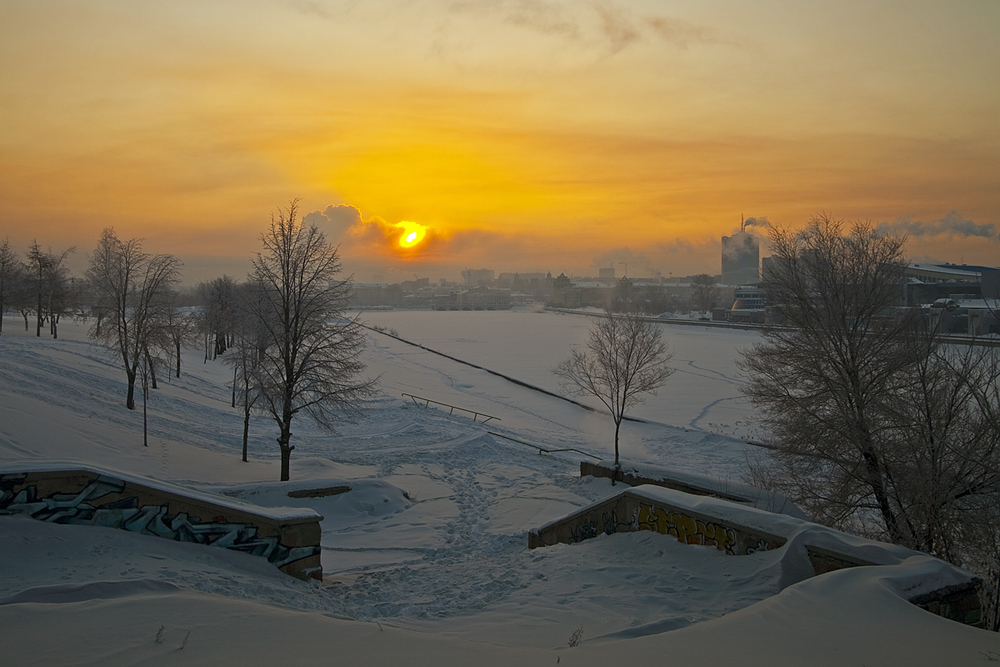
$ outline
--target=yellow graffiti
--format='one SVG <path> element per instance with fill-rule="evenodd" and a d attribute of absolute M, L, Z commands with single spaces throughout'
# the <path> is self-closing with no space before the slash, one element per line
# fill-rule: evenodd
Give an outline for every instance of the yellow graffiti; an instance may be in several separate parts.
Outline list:
<path fill-rule="evenodd" d="M 650 505 L 640 504 L 637 522 L 640 530 L 651 530 L 676 537 L 682 543 L 714 546 L 728 554 L 734 555 L 737 540 L 735 531 L 731 528 L 715 523 L 700 520 L 679 512 L 668 512 L 661 508 L 656 508 Z"/>

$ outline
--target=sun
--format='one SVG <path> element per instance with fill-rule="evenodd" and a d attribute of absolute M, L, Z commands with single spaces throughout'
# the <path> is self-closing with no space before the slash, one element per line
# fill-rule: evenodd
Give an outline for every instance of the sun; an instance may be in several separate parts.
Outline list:
<path fill-rule="evenodd" d="M 398 238 L 398 244 L 401 249 L 412 249 L 419 245 L 425 238 L 427 234 L 427 227 L 418 223 L 410 221 L 402 221 L 396 224 L 396 227 L 400 229 L 400 234 Z"/>

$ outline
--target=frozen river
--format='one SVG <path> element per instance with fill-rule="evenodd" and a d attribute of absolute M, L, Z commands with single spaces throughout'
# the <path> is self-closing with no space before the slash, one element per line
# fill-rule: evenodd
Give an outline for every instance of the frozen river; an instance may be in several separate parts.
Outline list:
<path fill-rule="evenodd" d="M 396 331 L 400 337 L 557 393 L 565 394 L 550 369 L 567 356 L 571 348 L 584 343 L 593 319 L 587 316 L 549 312 L 509 311 L 400 311 L 367 312 L 363 317 L 368 324 Z M 740 437 L 759 435 L 753 425 L 752 408 L 739 391 L 740 378 L 736 363 L 740 349 L 749 345 L 760 336 L 754 331 L 683 325 L 660 324 L 674 354 L 672 364 L 677 370 L 664 387 L 635 409 L 630 415 L 674 426 Z M 395 376 L 391 369 L 384 369 L 384 389 L 398 383 L 400 390 L 421 395 L 419 389 L 429 393 L 439 392 L 453 396 L 453 392 L 434 386 L 416 387 Z M 395 345 L 388 338 L 375 336 L 375 347 Z M 582 399 L 588 405 L 599 406 L 595 399 Z M 489 413 L 486 404 L 479 404 L 482 410 Z M 471 386 L 450 389 L 472 390 Z"/>

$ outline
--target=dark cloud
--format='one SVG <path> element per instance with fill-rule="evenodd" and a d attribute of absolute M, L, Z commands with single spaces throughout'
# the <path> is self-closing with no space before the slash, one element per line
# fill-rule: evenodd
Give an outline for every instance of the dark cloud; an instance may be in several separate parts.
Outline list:
<path fill-rule="evenodd" d="M 903 234 L 913 237 L 944 235 L 967 238 L 976 237 L 993 239 L 1000 238 L 997 225 L 993 223 L 976 223 L 971 220 L 965 219 L 955 211 L 951 211 L 941 219 L 929 221 L 911 220 L 907 218 L 900 218 L 891 222 L 883 222 L 878 225 L 879 230 L 886 233 Z"/>
<path fill-rule="evenodd" d="M 322 212 L 317 210 L 306 215 L 303 219 L 306 224 L 316 224 L 323 227 L 325 223 L 331 225 L 333 230 L 339 233 L 361 223 L 362 219 L 361 213 L 359 209 L 351 205 L 343 204 L 339 205 L 330 205 Z"/>

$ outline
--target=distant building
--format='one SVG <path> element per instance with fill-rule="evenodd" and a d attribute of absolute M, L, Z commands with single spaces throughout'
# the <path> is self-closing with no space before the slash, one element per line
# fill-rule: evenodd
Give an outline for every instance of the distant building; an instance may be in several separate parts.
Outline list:
<path fill-rule="evenodd" d="M 728 285 L 744 285 L 759 283 L 759 263 L 760 259 L 759 242 L 757 238 L 742 231 L 731 236 L 722 236 L 722 283 Z"/>
<path fill-rule="evenodd" d="M 612 266 L 608 268 L 600 268 L 598 275 L 599 279 L 603 281 L 611 281 L 615 279 L 615 270 Z"/>
<path fill-rule="evenodd" d="M 495 279 L 495 274 L 494 270 L 488 269 L 466 269 L 462 271 L 462 276 L 467 286 L 472 287 L 483 285 L 491 285 Z"/>
<path fill-rule="evenodd" d="M 725 311 L 725 319 L 731 322 L 754 323 L 765 323 L 766 307 L 764 292 L 756 285 L 743 285 L 734 288 L 734 300 L 731 308 Z"/>
<path fill-rule="evenodd" d="M 456 306 L 462 310 L 500 310 L 509 309 L 511 304 L 511 290 L 507 289 L 480 286 L 472 289 L 461 291 L 456 294 Z"/>

